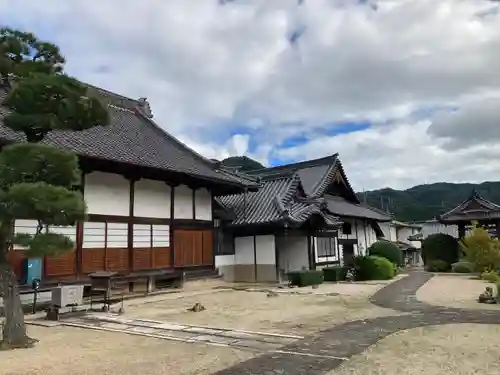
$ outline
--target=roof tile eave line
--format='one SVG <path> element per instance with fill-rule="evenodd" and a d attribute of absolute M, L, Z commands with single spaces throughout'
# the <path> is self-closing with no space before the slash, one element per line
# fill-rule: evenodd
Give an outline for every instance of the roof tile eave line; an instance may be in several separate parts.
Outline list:
<path fill-rule="evenodd" d="M 140 117 L 143 122 L 146 122 L 151 125 L 165 137 L 172 141 L 182 148 L 190 153 L 208 166 L 214 169 L 217 163 L 203 156 L 191 148 L 171 134 L 164 129 L 152 119 L 146 116 L 143 112 L 136 108 L 135 114 Z"/>
<path fill-rule="evenodd" d="M 313 188 L 312 197 L 316 197 L 316 198 L 324 194 L 326 189 L 332 182 L 333 177 L 337 168 L 339 164 L 339 161 L 338 154 L 335 155 L 337 155 L 323 176 L 318 182 L 317 185 Z"/>
<path fill-rule="evenodd" d="M 338 157 L 338 153 L 320 158 L 293 163 L 285 164 L 277 166 L 269 167 L 248 171 L 249 174 L 267 174 L 266 172 L 270 173 L 277 172 L 281 172 L 295 168 L 300 169 L 314 166 L 323 165 L 327 161 L 334 159 Z"/>

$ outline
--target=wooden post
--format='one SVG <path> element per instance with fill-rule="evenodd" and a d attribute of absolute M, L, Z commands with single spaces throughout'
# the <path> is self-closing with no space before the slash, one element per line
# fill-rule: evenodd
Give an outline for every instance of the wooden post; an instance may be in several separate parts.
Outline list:
<path fill-rule="evenodd" d="M 496 238 L 500 238 L 500 221 L 498 221 L 495 223 L 496 237 Z M 500 293 L 499 294 L 500 296 Z"/>
<path fill-rule="evenodd" d="M 465 236 L 465 224 L 463 223 L 459 223 L 458 226 L 458 236 L 459 240 L 463 239 Z"/>

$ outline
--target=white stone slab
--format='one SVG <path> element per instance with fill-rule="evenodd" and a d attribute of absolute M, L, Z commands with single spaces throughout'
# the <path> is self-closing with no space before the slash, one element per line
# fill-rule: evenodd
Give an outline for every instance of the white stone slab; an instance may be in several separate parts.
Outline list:
<path fill-rule="evenodd" d="M 161 323 L 163 324 L 158 324 L 154 325 L 154 328 L 169 330 L 175 331 L 179 331 L 184 330 L 188 328 L 188 326 L 185 326 L 176 324 L 166 323 Z"/>
<path fill-rule="evenodd" d="M 129 328 L 130 327 L 124 324 L 114 323 L 104 323 L 100 325 L 102 326 L 101 327 L 112 329 L 121 330 L 125 330 Z"/>

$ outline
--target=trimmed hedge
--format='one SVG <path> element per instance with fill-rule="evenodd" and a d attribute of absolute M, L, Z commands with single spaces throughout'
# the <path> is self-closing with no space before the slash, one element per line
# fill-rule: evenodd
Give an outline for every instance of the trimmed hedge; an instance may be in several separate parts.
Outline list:
<path fill-rule="evenodd" d="M 391 261 L 383 257 L 375 256 L 365 256 L 355 257 L 356 279 L 360 281 L 369 280 L 389 280 L 395 276 L 394 265 Z"/>
<path fill-rule="evenodd" d="M 453 263 L 451 267 L 452 267 L 452 272 L 459 273 L 472 273 L 474 270 L 474 266 L 470 262 L 464 261 L 458 261 L 460 262 Z"/>
<path fill-rule="evenodd" d="M 427 236 L 422 244 L 422 255 L 425 265 L 429 265 L 431 261 L 440 260 L 450 265 L 459 261 L 460 250 L 458 240 L 449 234 L 438 233 Z"/>
<path fill-rule="evenodd" d="M 332 282 L 343 281 L 346 279 L 347 272 L 349 268 L 348 266 L 333 266 L 329 267 L 326 267 L 322 269 L 323 273 L 324 281 L 328 281 Z"/>
<path fill-rule="evenodd" d="M 300 271 L 296 271 L 288 272 L 287 275 L 290 284 L 296 286 L 301 287 L 313 285 L 318 285 L 323 283 L 323 272 L 318 270 L 304 270 Z"/>
<path fill-rule="evenodd" d="M 426 266 L 426 270 L 430 272 L 448 272 L 450 269 L 450 264 L 442 260 L 436 259 L 438 260 L 431 260 Z"/>
<path fill-rule="evenodd" d="M 374 256 L 384 257 L 393 263 L 398 266 L 404 266 L 404 256 L 402 250 L 392 243 L 388 241 L 384 240 L 379 240 L 371 245 L 368 249 L 368 254 Z"/>

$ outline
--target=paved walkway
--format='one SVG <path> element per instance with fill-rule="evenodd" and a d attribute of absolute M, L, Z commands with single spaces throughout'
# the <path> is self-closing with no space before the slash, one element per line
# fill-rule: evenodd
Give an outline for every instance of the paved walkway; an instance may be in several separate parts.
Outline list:
<path fill-rule="evenodd" d="M 417 271 L 411 273 L 406 277 L 391 284 L 377 292 L 371 299 L 372 303 L 379 306 L 409 313 L 408 315 L 384 317 L 359 321 L 349 322 L 323 331 L 319 334 L 299 340 L 282 348 L 282 353 L 270 353 L 254 358 L 218 372 L 215 375 L 310 375 L 323 374 L 339 366 L 343 360 L 361 352 L 385 337 L 399 331 L 423 326 L 460 323 L 500 324 L 500 313 L 495 311 L 470 310 L 432 306 L 416 300 L 416 291 L 433 276 L 429 273 Z M 310 352 L 311 356 L 303 355 Z M 296 356 L 292 353 L 302 353 Z"/>

